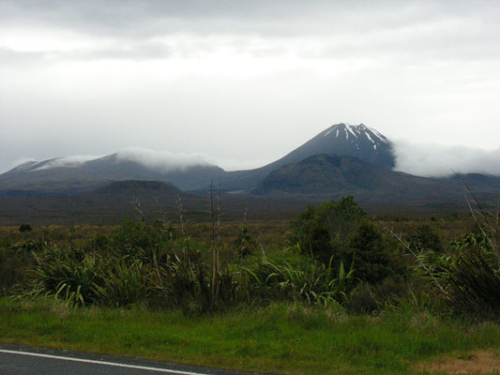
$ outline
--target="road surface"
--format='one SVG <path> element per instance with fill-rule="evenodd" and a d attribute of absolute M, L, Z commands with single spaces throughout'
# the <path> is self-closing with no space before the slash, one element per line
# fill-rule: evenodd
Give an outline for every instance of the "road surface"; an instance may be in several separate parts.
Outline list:
<path fill-rule="evenodd" d="M 190 366 L 164 362 L 89 354 L 60 350 L 38 348 L 14 345 L 0 344 L 0 375 L 90 375 L 160 375 L 245 375 L 245 373 Z"/>

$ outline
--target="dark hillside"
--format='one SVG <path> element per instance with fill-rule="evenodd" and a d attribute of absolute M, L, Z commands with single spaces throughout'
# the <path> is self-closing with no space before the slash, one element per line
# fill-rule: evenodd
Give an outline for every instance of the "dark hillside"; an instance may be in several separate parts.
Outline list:
<path fill-rule="evenodd" d="M 310 157 L 297 163 L 288 164 L 269 174 L 255 192 L 262 195 L 279 196 L 295 196 L 300 195 L 320 197 L 338 197 L 351 195 L 357 198 L 360 202 L 402 204 L 423 206 L 436 204 L 462 207 L 465 203 L 463 185 L 454 180 L 442 180 L 419 177 L 399 172 L 394 172 L 378 166 L 370 164 L 355 157 L 322 154 Z M 490 191 L 495 188 L 500 189 L 500 183 L 488 179 L 489 184 L 485 186 L 484 182 L 477 182 L 477 178 L 472 180 L 474 184 L 474 190 L 482 191 L 486 189 Z M 465 180 L 470 180 L 466 175 Z"/>

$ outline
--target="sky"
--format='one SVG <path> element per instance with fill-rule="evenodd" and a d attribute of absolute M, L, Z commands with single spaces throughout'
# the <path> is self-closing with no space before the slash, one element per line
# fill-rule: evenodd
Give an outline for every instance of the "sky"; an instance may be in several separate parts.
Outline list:
<path fill-rule="evenodd" d="M 500 2 L 496 0 L 369 1 L 235 0 L 0 0 L 0 173 L 23 160 L 75 155 L 103 155 L 133 148 L 171 157 L 202 158 L 230 170 L 257 167 L 279 158 L 335 123 L 366 124 L 395 141 L 398 169 L 427 176 L 461 168 L 466 171 L 482 168 L 487 172 L 500 174 Z"/>

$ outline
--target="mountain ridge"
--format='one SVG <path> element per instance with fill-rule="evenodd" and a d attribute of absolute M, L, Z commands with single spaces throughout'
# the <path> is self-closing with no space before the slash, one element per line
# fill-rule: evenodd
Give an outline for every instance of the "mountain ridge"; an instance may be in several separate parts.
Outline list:
<path fill-rule="evenodd" d="M 92 159 L 78 156 L 47 159 L 42 161 L 30 161 L 20 165 L 0 175 L 0 191 L 11 191 L 19 195 L 23 191 L 38 192 L 43 195 L 50 194 L 66 195 L 87 191 L 114 181 L 129 180 L 153 180 L 171 183 L 183 190 L 200 192 L 206 190 L 213 181 L 224 191 L 240 190 L 248 193 L 252 191 L 268 174 L 284 165 L 299 161 L 310 156 L 323 153 L 334 153 L 355 156 L 363 160 L 388 168 L 395 166 L 391 143 L 387 138 L 374 129 L 369 128 L 363 124 L 353 125 L 340 123 L 331 126 L 281 158 L 263 167 L 250 170 L 227 172 L 218 166 L 200 162 L 198 164 L 170 166 L 166 163 L 155 163 L 141 162 L 141 158 L 130 155 L 122 156 L 119 152 Z"/>
<path fill-rule="evenodd" d="M 285 180 L 290 185 L 281 189 L 282 194 L 291 194 L 294 185 L 300 184 L 302 189 L 309 189 L 306 194 L 314 194 L 313 185 L 303 184 L 307 172 L 311 181 L 320 176 L 332 186 L 344 187 L 344 195 L 355 190 L 352 181 L 346 181 L 347 174 L 352 178 L 362 170 L 365 177 L 355 177 L 366 181 L 370 178 L 372 183 L 384 178 L 400 180 L 399 187 L 401 191 L 406 184 L 409 177 L 402 180 L 402 176 L 412 176 L 407 174 L 387 176 L 395 164 L 392 142 L 381 133 L 363 124 L 355 125 L 340 123 L 329 127 L 279 159 L 262 167 L 249 170 L 227 172 L 218 166 L 195 160 L 187 164 L 174 160 L 172 166 L 163 160 L 150 160 L 152 155 L 134 158 L 133 154 L 122 155 L 118 152 L 89 160 L 79 156 L 26 162 L 0 175 L 0 197 L 11 197 L 62 196 L 83 193 L 117 181 L 135 180 L 148 181 L 158 181 L 170 184 L 183 191 L 189 191 L 204 194 L 212 182 L 221 192 L 235 195 L 268 194 L 277 194 L 278 189 L 271 193 L 271 182 L 280 177 L 283 186 Z M 500 184 L 500 177 L 477 174 L 466 175 L 472 189 L 477 192 L 491 194 Z M 345 158 L 340 161 L 350 167 L 351 171 L 335 169 L 332 159 L 329 164 L 319 158 L 296 165 L 302 172 L 298 175 L 297 170 L 287 166 L 299 163 L 317 155 L 335 155 Z M 429 178 L 424 180 L 455 188 L 463 186 L 462 180 L 456 176 L 441 178 Z M 318 183 L 316 193 L 323 194 L 325 187 Z M 354 158 L 370 165 L 370 168 L 355 162 L 349 158 Z M 413 176 L 414 181 L 424 181 L 421 177 Z M 305 173 L 304 169 L 308 162 L 311 169 Z M 431 190 L 428 193 L 429 197 L 435 193 Z M 322 161 L 324 170 L 320 170 Z"/>

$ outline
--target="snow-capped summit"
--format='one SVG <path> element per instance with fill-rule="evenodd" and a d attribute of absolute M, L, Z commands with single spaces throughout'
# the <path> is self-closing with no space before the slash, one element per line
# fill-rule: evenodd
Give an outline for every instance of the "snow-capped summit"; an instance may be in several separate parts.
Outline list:
<path fill-rule="evenodd" d="M 348 141 L 351 136 L 351 141 L 355 141 L 355 139 L 360 138 L 366 137 L 373 145 L 376 150 L 379 143 L 389 143 L 386 137 L 373 128 L 370 128 L 363 124 L 357 125 L 353 125 L 345 123 L 340 124 L 334 125 L 324 131 L 320 134 L 324 137 L 344 138 Z"/>
<path fill-rule="evenodd" d="M 373 164 L 388 168 L 394 168 L 394 158 L 392 152 L 392 146 L 390 141 L 378 131 L 363 124 L 355 125 L 345 123 L 341 123 L 332 126 L 320 133 L 309 141 L 285 157 L 299 160 L 317 154 L 334 154 L 344 156 L 353 156 Z"/>

